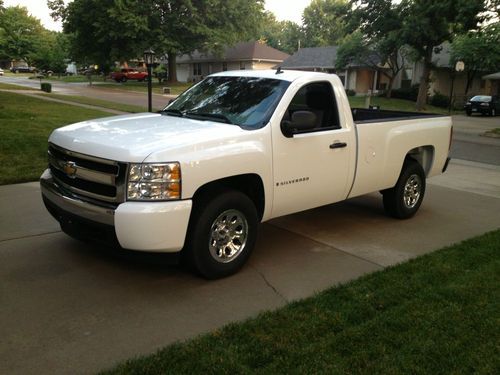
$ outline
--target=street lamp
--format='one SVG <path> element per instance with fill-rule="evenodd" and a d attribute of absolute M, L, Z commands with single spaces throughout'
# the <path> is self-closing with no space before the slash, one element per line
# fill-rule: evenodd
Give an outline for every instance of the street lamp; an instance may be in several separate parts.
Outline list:
<path fill-rule="evenodd" d="M 151 69 L 154 61 L 155 52 L 150 48 L 148 50 L 144 51 L 144 60 L 147 67 L 148 75 L 148 111 L 152 113 L 152 80 L 151 75 L 152 77 L 152 73 Z"/>
<path fill-rule="evenodd" d="M 457 61 L 455 65 L 454 70 L 452 70 L 452 79 L 450 91 L 449 106 L 448 111 L 450 115 L 453 103 L 453 98 L 454 82 L 456 74 L 456 72 L 460 72 L 464 71 L 465 67 L 465 65 L 463 61 Z"/>

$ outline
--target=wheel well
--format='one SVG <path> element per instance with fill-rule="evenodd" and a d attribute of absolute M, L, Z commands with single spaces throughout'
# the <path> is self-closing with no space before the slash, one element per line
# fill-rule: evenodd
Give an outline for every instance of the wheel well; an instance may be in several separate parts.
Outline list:
<path fill-rule="evenodd" d="M 242 175 L 233 176 L 210 182 L 200 187 L 193 196 L 193 201 L 195 204 L 203 198 L 208 196 L 212 196 L 229 189 L 239 191 L 247 195 L 254 203 L 258 213 L 259 221 L 262 219 L 265 206 L 265 198 L 263 182 L 260 176 L 256 174 L 246 174 Z"/>
<path fill-rule="evenodd" d="M 426 176 L 428 175 L 432 167 L 434 160 L 434 147 L 429 145 L 430 146 L 421 146 L 413 149 L 409 151 L 406 155 L 405 159 L 412 159 L 416 161 L 420 164 L 424 171 Z"/>

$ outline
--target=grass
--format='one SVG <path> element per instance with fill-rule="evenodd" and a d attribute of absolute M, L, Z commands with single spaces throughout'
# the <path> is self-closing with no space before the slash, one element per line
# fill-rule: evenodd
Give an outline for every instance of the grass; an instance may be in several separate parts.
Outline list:
<path fill-rule="evenodd" d="M 14 84 L 4 83 L 0 82 L 0 89 L 11 90 L 36 90 L 30 87 L 22 86 Z"/>
<path fill-rule="evenodd" d="M 130 360 L 103 374 L 244 374 L 251 373 L 274 374 L 458 374 L 466 373 L 500 374 L 500 229 L 411 261 L 361 278 L 348 284 L 327 290 L 313 297 L 290 304 L 276 311 L 264 313 L 256 318 L 226 326 L 221 329 L 185 342 L 169 346 L 152 355 Z"/>
<path fill-rule="evenodd" d="M 37 180 L 47 165 L 47 140 L 52 130 L 64 125 L 92 118 L 110 116 L 110 114 L 105 112 L 56 103 L 12 93 L 0 92 L 0 129 L 1 133 L 0 142 L 0 184 L 18 183 Z"/>
<path fill-rule="evenodd" d="M 145 107 L 125 104 L 102 100 L 89 97 L 81 96 L 75 96 L 55 94 L 39 94 L 41 95 L 53 98 L 67 101 L 76 103 L 85 104 L 106 108 L 113 109 L 125 112 L 136 113 L 147 112 L 147 108 Z"/>
<path fill-rule="evenodd" d="M 49 76 L 42 78 L 45 80 L 63 82 L 69 83 L 88 82 L 88 80 L 87 76 L 83 75 L 67 75 L 69 76 L 63 75 L 60 76 L 56 75 L 51 75 L 53 76 Z M 104 80 L 101 76 L 97 76 L 93 75 L 92 77 L 92 81 L 95 82 L 100 82 Z"/>
<path fill-rule="evenodd" d="M 401 99 L 396 99 L 394 98 L 388 99 L 384 97 L 371 97 L 371 105 L 376 105 L 381 107 L 381 109 L 389 110 L 406 111 L 415 112 L 415 102 L 410 101 Z M 351 107 L 361 108 L 365 107 L 365 97 L 350 96 L 348 97 Z M 423 112 L 448 115 L 448 109 L 427 105 Z M 463 110 L 460 111 L 456 110 L 451 112 L 454 114 L 463 114 Z"/>
<path fill-rule="evenodd" d="M 147 92 L 147 82 L 129 81 L 125 83 L 118 83 L 111 81 L 107 83 L 99 83 L 94 86 L 98 88 L 103 88 L 121 90 L 143 92 Z M 185 83 L 181 82 L 160 84 L 155 80 L 152 84 L 153 89 L 153 93 L 159 94 L 163 94 L 162 87 L 171 87 L 171 95 L 179 95 L 187 89 L 192 86 L 192 83 Z"/>

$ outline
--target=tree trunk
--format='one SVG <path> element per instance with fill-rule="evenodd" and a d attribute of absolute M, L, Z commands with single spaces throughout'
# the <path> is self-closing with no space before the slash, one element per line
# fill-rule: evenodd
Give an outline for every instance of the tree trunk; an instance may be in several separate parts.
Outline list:
<path fill-rule="evenodd" d="M 430 80 L 430 76 L 432 61 L 432 56 L 433 46 L 427 46 L 424 59 L 424 67 L 419 86 L 419 90 L 416 105 L 416 110 L 419 111 L 424 110 L 427 99 L 428 91 L 428 85 Z"/>
<path fill-rule="evenodd" d="M 386 98 L 391 98 L 395 76 L 388 76 L 389 80 L 388 87 L 386 94 Z"/>
<path fill-rule="evenodd" d="M 465 90 L 465 97 L 467 97 L 468 92 L 475 76 L 475 71 L 473 70 L 469 70 L 467 73 L 467 78 Z"/>
<path fill-rule="evenodd" d="M 168 52 L 168 82 L 174 83 L 177 82 L 176 61 L 176 53 L 174 52 Z"/>

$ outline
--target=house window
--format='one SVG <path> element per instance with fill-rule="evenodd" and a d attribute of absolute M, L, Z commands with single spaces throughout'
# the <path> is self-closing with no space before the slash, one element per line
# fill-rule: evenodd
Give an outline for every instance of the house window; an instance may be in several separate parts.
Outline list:
<path fill-rule="evenodd" d="M 222 65 L 222 71 L 227 71 L 228 69 L 227 62 L 223 62 Z"/>
<path fill-rule="evenodd" d="M 242 60 L 242 62 L 240 62 L 240 70 L 245 70 L 245 64 Z"/>
<path fill-rule="evenodd" d="M 201 64 L 202 63 L 194 63 L 193 66 L 193 76 L 200 76 L 202 75 Z"/>

